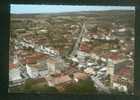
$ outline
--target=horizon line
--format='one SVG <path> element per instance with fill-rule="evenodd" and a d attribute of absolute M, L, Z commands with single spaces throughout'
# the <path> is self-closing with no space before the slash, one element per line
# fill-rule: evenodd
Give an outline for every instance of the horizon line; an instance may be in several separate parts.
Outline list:
<path fill-rule="evenodd" d="M 95 5 L 91 6 L 87 5 L 33 5 L 23 4 L 25 5 L 21 4 L 11 4 L 10 7 L 10 13 L 15 14 L 22 14 L 26 13 L 24 14 L 33 13 L 58 13 L 73 12 L 88 11 L 101 11 L 116 10 L 135 10 L 135 6 L 101 6 L 103 5 L 99 6 Z"/>
<path fill-rule="evenodd" d="M 122 10 L 116 9 L 118 10 L 99 10 L 95 11 L 91 10 L 87 11 L 72 11 L 58 12 L 34 12 L 20 13 L 9 13 L 12 14 L 56 14 L 65 13 L 69 13 L 82 12 L 97 12 L 110 11 L 136 11 L 132 9 L 130 10 L 124 9 L 126 10 Z"/>

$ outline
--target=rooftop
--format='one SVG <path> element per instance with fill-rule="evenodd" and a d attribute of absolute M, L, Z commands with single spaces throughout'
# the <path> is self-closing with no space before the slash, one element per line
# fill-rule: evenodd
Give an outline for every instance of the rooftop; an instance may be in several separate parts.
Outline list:
<path fill-rule="evenodd" d="M 122 58 L 121 54 L 117 52 L 110 52 L 103 55 L 104 58 L 110 58 L 112 60 L 118 60 Z"/>
<path fill-rule="evenodd" d="M 47 58 L 47 62 L 53 64 L 57 63 L 59 61 L 55 59 L 50 59 L 52 58 L 48 59 Z"/>
<path fill-rule="evenodd" d="M 123 77 L 130 78 L 132 77 L 132 72 L 133 74 L 132 69 L 133 68 L 127 67 L 122 67 L 118 69 L 115 73 L 115 74 Z"/>
<path fill-rule="evenodd" d="M 40 53 L 35 52 L 29 55 L 26 55 L 24 60 L 22 61 L 27 64 L 31 64 L 35 63 L 39 60 L 44 60 L 48 58 L 48 55 Z"/>
<path fill-rule="evenodd" d="M 87 78 L 87 74 L 79 72 L 77 72 L 73 74 L 74 76 L 74 78 L 81 79 L 86 79 Z"/>
<path fill-rule="evenodd" d="M 16 64 L 9 64 L 9 69 L 11 69 L 16 68 Z"/>
<path fill-rule="evenodd" d="M 46 77 L 46 81 L 47 80 L 53 84 L 56 85 L 60 84 L 71 81 L 73 80 L 67 75 L 62 76 L 64 75 L 57 77 L 53 78 L 52 76 L 49 80 L 49 78 L 47 79 Z"/>

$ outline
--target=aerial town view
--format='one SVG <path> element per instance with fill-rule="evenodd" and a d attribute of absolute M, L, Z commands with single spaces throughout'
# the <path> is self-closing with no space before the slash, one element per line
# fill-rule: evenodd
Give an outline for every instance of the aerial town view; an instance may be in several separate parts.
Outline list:
<path fill-rule="evenodd" d="M 131 6 L 124 6 L 120 7 L 116 6 L 87 6 L 55 5 L 11 5 L 10 26 L 9 53 L 9 84 L 8 93 L 47 93 L 52 94 L 56 93 L 63 94 L 126 94 L 133 94 L 134 84 L 134 75 L 135 35 L 135 8 Z"/>

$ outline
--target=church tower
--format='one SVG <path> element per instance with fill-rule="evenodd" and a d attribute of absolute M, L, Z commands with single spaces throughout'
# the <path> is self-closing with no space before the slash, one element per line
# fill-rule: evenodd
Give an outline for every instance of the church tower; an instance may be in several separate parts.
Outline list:
<path fill-rule="evenodd" d="M 14 56 L 13 64 L 18 64 L 19 62 L 17 55 Z"/>
<path fill-rule="evenodd" d="M 109 75 L 110 81 L 110 85 L 112 85 L 113 79 L 114 74 L 115 66 L 110 58 L 109 60 L 108 58 L 107 71 L 107 75 Z"/>

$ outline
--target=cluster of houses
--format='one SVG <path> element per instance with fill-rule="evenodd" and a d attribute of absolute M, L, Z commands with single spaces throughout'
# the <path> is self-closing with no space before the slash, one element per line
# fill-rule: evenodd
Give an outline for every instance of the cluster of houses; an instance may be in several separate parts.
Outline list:
<path fill-rule="evenodd" d="M 32 34 L 24 34 L 22 40 L 15 40 L 16 43 L 15 48 L 15 56 L 13 61 L 14 62 L 9 64 L 9 86 L 12 87 L 20 85 L 25 83 L 27 78 L 31 78 L 36 80 L 43 79 L 49 86 L 54 87 L 61 85 L 62 86 L 66 84 L 69 84 L 73 82 L 77 82 L 80 80 L 84 80 L 92 76 L 96 77 L 100 82 L 104 82 L 104 79 L 109 75 L 109 79 L 110 79 L 109 83 L 111 89 L 116 89 L 120 91 L 127 92 L 131 89 L 133 88 L 133 63 L 134 63 L 132 57 L 134 54 L 132 50 L 131 51 L 131 52 L 126 55 L 126 50 L 128 53 L 127 47 L 129 47 L 129 45 L 126 41 L 122 39 L 118 40 L 118 44 L 122 48 L 111 49 L 106 52 L 106 51 L 101 50 L 100 44 L 98 44 L 100 48 L 93 47 L 91 43 L 90 42 L 94 40 L 102 40 L 107 41 L 109 45 L 110 45 L 108 41 L 116 41 L 116 37 L 112 34 L 115 32 L 119 32 L 122 33 L 128 31 L 124 28 L 112 31 L 107 34 L 106 33 L 90 32 L 86 33 L 86 36 L 82 37 L 78 50 L 76 51 L 76 55 L 69 59 L 73 62 L 72 63 L 77 67 L 74 67 L 69 70 L 67 69 L 70 68 L 70 64 L 67 65 L 61 57 L 60 52 L 53 48 L 48 46 L 48 42 L 47 37 L 43 37 L 43 35 L 38 35 L 37 37 Z M 46 33 L 49 31 L 44 30 L 40 30 L 41 33 Z M 78 26 L 72 25 L 71 28 L 79 28 Z M 99 53 L 95 52 L 94 48 L 96 48 Z M 133 41 L 134 43 L 134 38 L 131 38 L 131 42 Z M 29 48 L 31 49 L 27 50 L 25 50 Z M 20 30 L 23 31 L 25 30 Z M 67 74 L 70 73 L 72 74 Z"/>
<path fill-rule="evenodd" d="M 132 47 L 133 43 L 129 43 L 124 39 L 126 38 L 122 39 L 122 38 L 118 40 L 116 38 L 114 34 L 113 36 L 113 32 L 118 32 L 122 33 L 123 32 L 127 32 L 127 29 L 125 28 L 121 28 L 116 31 L 117 30 L 115 30 L 107 35 L 94 32 L 90 32 L 87 36 L 82 38 L 79 48 L 79 51 L 77 51 L 77 56 L 72 58 L 72 61 L 78 63 L 77 67 L 80 69 L 83 68 L 85 73 L 86 73 L 98 78 L 98 79 L 102 81 L 102 80 L 109 75 L 110 83 L 109 88 L 114 89 L 116 89 L 122 92 L 128 93 L 128 91 L 133 91 L 133 71 L 134 67 L 133 56 L 134 55 Z M 117 41 L 117 44 L 113 45 L 115 46 L 115 49 L 111 49 L 106 52 L 96 54 L 96 52 L 91 51 L 93 47 L 90 43 L 91 40 L 95 40 L 94 39 L 109 41 Z M 131 38 L 131 42 L 133 42 L 135 38 Z M 96 51 L 100 51 L 102 52 L 104 50 L 100 50 L 100 48 Z M 91 59 L 91 62 L 87 62 L 89 61 L 86 59 Z M 100 65 L 98 62 L 98 61 L 102 62 Z M 127 62 L 131 62 L 129 64 L 125 63 Z M 131 49 L 129 49 L 129 47 L 130 45 Z M 125 50 L 121 49 L 124 48 L 125 48 Z M 127 53 L 129 50 L 129 54 Z M 100 45 L 99 43 L 98 45 Z M 121 48 L 119 48 L 120 46 Z"/>

